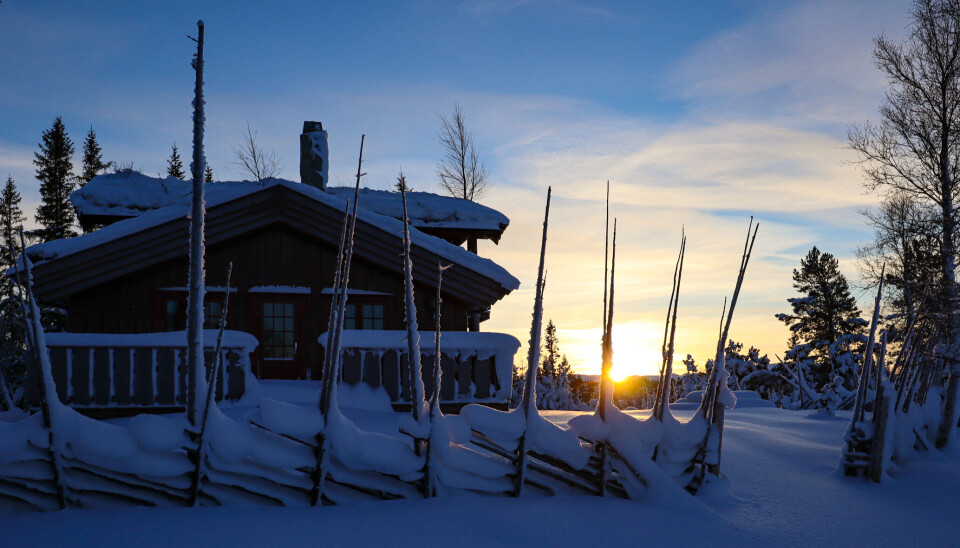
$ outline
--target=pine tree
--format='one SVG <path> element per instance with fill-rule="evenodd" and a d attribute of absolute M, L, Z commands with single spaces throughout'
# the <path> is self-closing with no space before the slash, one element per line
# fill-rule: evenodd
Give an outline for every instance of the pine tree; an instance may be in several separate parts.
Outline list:
<path fill-rule="evenodd" d="M 20 207 L 21 196 L 12 177 L 8 176 L 6 183 L 0 195 L 0 233 L 2 233 L 2 240 L 0 244 L 3 248 L 0 254 L 0 269 L 4 271 L 13 265 L 10 256 L 13 249 L 13 255 L 19 255 L 19 245 L 14 227 L 22 225 L 25 219 Z"/>
<path fill-rule="evenodd" d="M 792 314 L 780 314 L 776 316 L 789 327 L 792 333 L 789 343 L 791 350 L 802 349 L 804 354 L 813 360 L 808 381 L 820 389 L 841 375 L 849 389 L 856 386 L 857 355 L 854 346 L 862 342 L 866 323 L 860 316 L 860 312 L 850 292 L 847 280 L 840 271 L 837 259 L 829 253 L 822 253 L 814 246 L 801 261 L 801 269 L 793 271 L 794 287 L 803 297 L 787 299 L 792 308 Z"/>
<path fill-rule="evenodd" d="M 167 176 L 182 180 L 185 180 L 186 175 L 183 169 L 183 164 L 181 159 L 175 141 L 172 147 L 172 152 L 170 158 L 168 159 Z"/>
<path fill-rule="evenodd" d="M 565 376 L 569 373 L 570 367 L 566 355 L 561 355 L 559 348 L 558 339 L 556 332 L 556 328 L 551 319 L 550 319 L 545 329 L 544 337 L 542 346 L 543 350 L 540 366 L 538 370 L 538 378 L 542 378 L 545 375 L 561 375 Z"/>
<path fill-rule="evenodd" d="M 10 388 L 16 393 L 23 384 L 26 372 L 24 356 L 24 325 L 19 301 L 16 297 L 14 281 L 3 274 L 13 263 L 11 257 L 19 255 L 20 250 L 19 240 L 14 228 L 22 225 L 25 219 L 20 207 L 21 197 L 12 178 L 9 176 L 0 196 L 0 234 L 2 234 L 0 256 L 0 368 Z"/>
<path fill-rule="evenodd" d="M 103 161 L 101 148 L 96 139 L 96 135 L 92 125 L 83 144 L 83 150 L 84 154 L 83 161 L 83 170 L 79 182 L 80 188 L 95 177 L 103 173 L 110 167 L 111 163 Z"/>
<path fill-rule="evenodd" d="M 212 169 L 208 163 L 205 168 L 204 177 L 204 182 L 207 183 L 213 183 L 214 181 L 214 177 Z"/>
<path fill-rule="evenodd" d="M 62 238 L 73 237 L 77 235 L 74 227 L 76 220 L 74 209 L 68 199 L 75 186 L 74 180 L 72 158 L 74 151 L 73 143 L 67 134 L 61 117 L 57 116 L 50 129 L 43 132 L 39 152 L 35 153 L 34 163 L 37 167 L 36 176 L 40 183 L 41 204 L 38 208 L 34 219 L 43 227 L 34 232 L 43 242 Z"/>

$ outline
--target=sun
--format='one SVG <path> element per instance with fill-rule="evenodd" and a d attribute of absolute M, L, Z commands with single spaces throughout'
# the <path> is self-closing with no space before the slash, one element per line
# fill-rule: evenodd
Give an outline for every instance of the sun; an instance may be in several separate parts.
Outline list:
<path fill-rule="evenodd" d="M 643 376 L 658 374 L 662 359 L 659 348 L 653 348 L 645 347 L 638 341 L 625 340 L 621 345 L 614 341 L 614 354 L 613 365 L 610 375 L 614 382 L 620 382 L 629 377 L 638 375 Z"/>
<path fill-rule="evenodd" d="M 614 326 L 613 338 L 613 366 L 610 376 L 617 383 L 628 377 L 636 375 L 645 376 L 658 374 L 662 360 L 660 352 L 662 341 L 662 326 L 645 322 L 635 321 Z M 595 329 L 567 330 L 560 332 L 564 351 L 569 353 L 572 362 L 581 365 L 577 368 L 580 372 L 596 374 L 600 372 L 601 364 L 600 333 Z"/>

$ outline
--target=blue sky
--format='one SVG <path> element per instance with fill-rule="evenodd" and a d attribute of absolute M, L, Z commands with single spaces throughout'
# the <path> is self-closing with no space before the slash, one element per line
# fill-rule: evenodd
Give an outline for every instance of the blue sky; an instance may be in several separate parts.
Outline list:
<path fill-rule="evenodd" d="M 787 332 L 772 316 L 786 308 L 791 271 L 812 244 L 837 255 L 850 278 L 857 276 L 851 249 L 870 236 L 856 210 L 875 199 L 864 195 L 844 144 L 848 123 L 875 118 L 885 83 L 870 61 L 871 39 L 882 32 L 899 38 L 907 21 L 908 2 L 585 2 L 554 0 L 484 0 L 460 2 L 60 2 L 4 0 L 0 10 L 0 172 L 13 174 L 32 213 L 38 198 L 31 160 L 42 131 L 60 114 L 77 145 L 93 124 L 108 160 L 131 162 L 148 174 L 161 172 L 174 140 L 189 155 L 192 76 L 189 64 L 198 17 L 206 22 L 207 155 L 218 179 L 238 178 L 230 150 L 248 121 L 265 147 L 274 149 L 285 165 L 284 176 L 298 180 L 298 136 L 303 119 L 321 120 L 330 133 L 332 181 L 349 183 L 361 132 L 366 133 L 367 185 L 386 189 L 402 166 L 415 190 L 436 191 L 437 117 L 459 101 L 491 170 L 493 186 L 484 202 L 513 219 L 500 245 L 481 246 L 481 253 L 498 261 L 520 278 L 524 286 L 497 306 L 484 329 L 509 331 L 525 342 L 535 278 L 538 219 L 548 184 L 556 197 L 549 249 L 546 314 L 556 320 L 564 348 L 583 371 L 597 367 L 602 269 L 602 185 L 611 179 L 615 214 L 620 220 L 616 353 L 625 370 L 652 370 L 681 226 L 688 231 L 688 271 L 681 299 L 677 350 L 705 359 L 715 344 L 715 328 L 723 300 L 732 290 L 747 220 L 752 213 L 762 222 L 756 250 L 732 336 L 771 354 L 782 353 Z"/>

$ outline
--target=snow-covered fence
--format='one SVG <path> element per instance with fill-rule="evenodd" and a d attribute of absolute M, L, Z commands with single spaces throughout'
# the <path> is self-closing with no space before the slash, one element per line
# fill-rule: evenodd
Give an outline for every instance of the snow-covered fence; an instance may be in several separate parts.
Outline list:
<path fill-rule="evenodd" d="M 46 340 L 59 401 L 76 407 L 182 406 L 185 402 L 186 386 L 186 340 L 182 331 L 142 334 L 46 333 Z M 222 351 L 222 369 L 218 375 L 216 399 L 238 399 L 243 395 L 250 366 L 249 354 L 257 347 L 257 340 L 244 332 L 227 331 Z M 35 368 L 28 368 L 26 395 L 29 405 L 40 405 L 39 382 Z M 208 369 L 213 367 L 216 332 L 212 331 L 205 349 L 205 360 Z"/>
<path fill-rule="evenodd" d="M 513 359 L 521 343 L 514 337 L 503 333 L 451 332 L 443 331 L 442 336 L 440 402 L 445 403 L 496 403 L 505 404 L 510 401 Z M 340 381 L 351 385 L 361 381 L 375 388 L 382 386 L 396 404 L 410 403 L 411 397 L 409 365 L 407 358 L 406 331 L 384 331 L 344 330 L 342 337 L 343 358 Z M 432 348 L 425 347 L 420 351 L 424 355 L 422 375 L 427 395 L 432 393 L 434 380 Z M 425 331 L 421 333 L 421 340 L 432 340 L 434 333 Z M 326 345 L 327 333 L 320 336 L 321 345 Z"/>
<path fill-rule="evenodd" d="M 480 406 L 469 406 L 465 414 L 441 416 L 431 427 L 439 430 L 430 447 L 436 458 L 438 492 L 452 497 L 471 493 L 512 497 L 519 432 L 526 430 L 529 439 L 525 496 L 605 495 L 659 503 L 686 496 L 682 489 L 692 474 L 691 459 L 707 428 L 699 416 L 689 423 L 651 418 L 642 420 L 617 412 L 610 415 L 605 425 L 594 415 L 582 415 L 566 429 L 537 417 L 528 425 L 521 413 L 505 413 Z M 376 432 L 365 430 L 337 411 L 325 420 L 318 410 L 263 398 L 257 409 L 236 420 L 212 406 L 199 502 L 205 506 L 248 504 L 309 506 L 316 467 L 316 434 L 322 431 L 339 442 L 326 457 L 324 499 L 327 504 L 423 497 L 421 489 L 425 459 L 415 454 L 412 438 L 381 420 Z M 57 407 L 57 450 L 62 456 L 68 506 L 88 508 L 127 505 L 156 506 L 189 506 L 190 463 L 186 415 L 141 415 L 117 425 L 86 417 L 69 408 Z M 39 412 L 15 422 L 0 422 L 0 510 L 58 509 L 57 498 L 49 460 L 49 440 Z M 342 387 L 350 400 L 362 400 L 369 387 Z M 607 463 L 601 462 L 599 443 L 607 444 Z M 662 447 L 658 456 L 652 457 L 656 446 Z"/>

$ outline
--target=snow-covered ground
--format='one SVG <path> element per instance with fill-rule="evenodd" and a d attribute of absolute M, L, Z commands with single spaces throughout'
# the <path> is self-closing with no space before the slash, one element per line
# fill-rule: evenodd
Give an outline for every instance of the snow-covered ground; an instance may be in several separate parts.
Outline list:
<path fill-rule="evenodd" d="M 318 508 L 230 507 L 189 509 L 124 508 L 0 515 L 0 546 L 250 546 L 273 545 L 388 546 L 502 546 L 645 545 L 660 543 L 676 546 L 955 546 L 960 544 L 960 520 L 955 513 L 960 494 L 960 450 L 929 454 L 894 471 L 895 475 L 879 485 L 839 476 L 836 469 L 846 417 L 829 420 L 809 418 L 809 413 L 747 407 L 727 413 L 722 466 L 729 480 L 711 483 L 698 498 L 691 497 L 681 508 L 662 508 L 639 502 L 587 497 L 570 497 L 517 499 L 480 497 L 445 498 L 421 501 L 391 501 Z M 577 413 L 543 412 L 553 422 L 564 422 Z M 692 411 L 677 411 L 682 418 Z"/>

